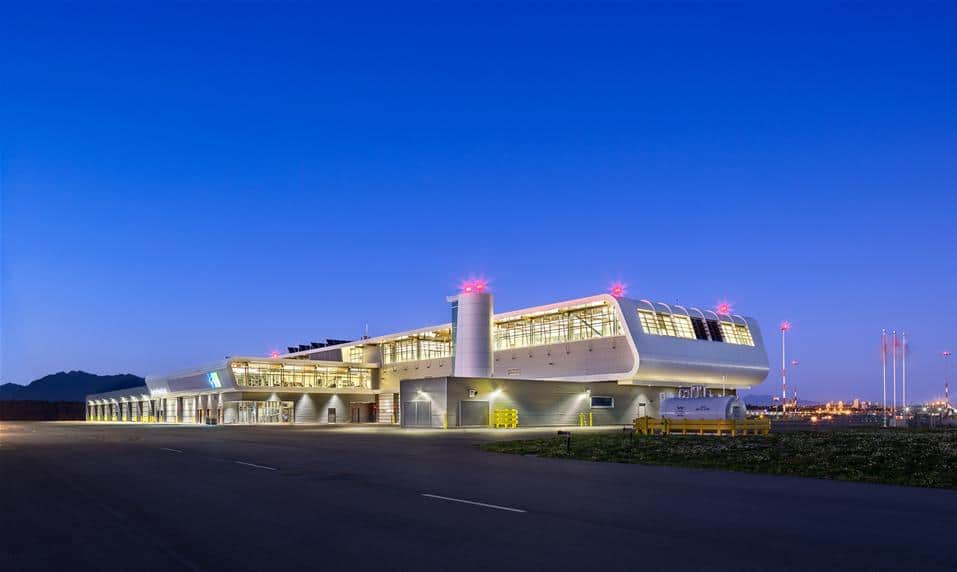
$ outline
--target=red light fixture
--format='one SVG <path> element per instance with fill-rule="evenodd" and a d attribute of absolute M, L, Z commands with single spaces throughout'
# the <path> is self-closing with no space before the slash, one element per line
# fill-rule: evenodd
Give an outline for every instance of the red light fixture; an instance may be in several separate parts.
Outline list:
<path fill-rule="evenodd" d="M 279 353 L 277 350 L 273 350 L 270 354 L 271 357 L 274 358 L 278 358 L 280 354 Z"/>
<path fill-rule="evenodd" d="M 611 295 L 616 298 L 620 298 L 624 296 L 626 292 L 626 285 L 620 282 L 616 282 L 611 285 L 610 290 Z"/>
<path fill-rule="evenodd" d="M 791 328 L 791 323 L 788 321 L 782 321 L 780 325 L 780 330 L 783 332 L 789 331 Z"/>
<path fill-rule="evenodd" d="M 719 315 L 730 315 L 733 311 L 731 303 L 725 300 L 718 302 L 715 308 L 715 312 Z"/>
<path fill-rule="evenodd" d="M 463 280 L 460 284 L 459 288 L 461 293 L 469 294 L 472 293 L 483 293 L 488 291 L 488 280 L 481 278 Z"/>

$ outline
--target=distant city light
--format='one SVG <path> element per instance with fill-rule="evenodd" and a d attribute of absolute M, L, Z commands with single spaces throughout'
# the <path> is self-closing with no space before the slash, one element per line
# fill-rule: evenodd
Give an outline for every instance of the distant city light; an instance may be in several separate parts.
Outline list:
<path fill-rule="evenodd" d="M 626 285 L 620 282 L 616 282 L 611 285 L 610 290 L 611 295 L 616 298 L 622 297 L 626 292 Z"/>
<path fill-rule="evenodd" d="M 720 301 L 715 308 L 715 312 L 720 315 L 730 315 L 733 311 L 732 304 L 727 301 Z"/>
<path fill-rule="evenodd" d="M 278 358 L 280 354 L 279 353 L 277 350 L 273 350 L 272 352 L 271 350 L 270 356 L 273 358 Z"/>

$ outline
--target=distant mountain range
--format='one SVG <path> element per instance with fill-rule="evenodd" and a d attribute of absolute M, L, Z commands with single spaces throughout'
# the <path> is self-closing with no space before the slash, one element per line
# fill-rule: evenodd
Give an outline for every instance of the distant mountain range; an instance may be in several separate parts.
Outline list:
<path fill-rule="evenodd" d="M 98 375 L 80 371 L 70 371 L 48 375 L 34 381 L 27 386 L 11 383 L 0 384 L 0 400 L 63 401 L 84 401 L 85 395 L 139 386 L 146 384 L 144 378 L 129 374 L 107 375 Z"/>

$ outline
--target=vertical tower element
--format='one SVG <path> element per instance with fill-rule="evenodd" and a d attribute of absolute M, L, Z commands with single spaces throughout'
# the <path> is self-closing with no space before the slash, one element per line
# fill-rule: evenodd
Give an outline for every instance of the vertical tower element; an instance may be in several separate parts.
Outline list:
<path fill-rule="evenodd" d="M 453 375 L 457 377 L 491 377 L 493 372 L 492 330 L 493 296 L 488 292 L 466 291 L 454 296 L 448 297 L 452 311 L 452 332 L 454 348 L 453 361 Z"/>

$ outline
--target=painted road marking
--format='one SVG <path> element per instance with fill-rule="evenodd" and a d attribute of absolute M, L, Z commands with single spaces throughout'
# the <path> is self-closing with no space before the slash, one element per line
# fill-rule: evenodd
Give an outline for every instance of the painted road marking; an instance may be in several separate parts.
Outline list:
<path fill-rule="evenodd" d="M 528 511 L 521 509 L 491 504 L 468 500 L 425 493 L 422 493 L 421 496 L 437 499 L 484 507 L 500 510 L 521 513 L 525 513 Z"/>
<path fill-rule="evenodd" d="M 162 447 L 164 448 L 160 448 L 163 450 L 176 453 L 183 453 L 183 451 L 181 450 L 176 449 L 172 448 Z"/>
<path fill-rule="evenodd" d="M 234 461 L 235 463 L 256 468 L 270 470 L 274 471 L 278 469 L 272 467 L 255 464 L 241 461 L 236 460 L 238 461 Z"/>

